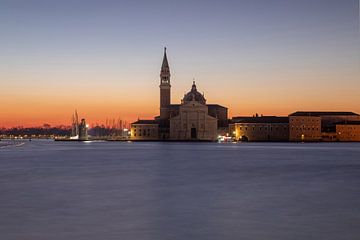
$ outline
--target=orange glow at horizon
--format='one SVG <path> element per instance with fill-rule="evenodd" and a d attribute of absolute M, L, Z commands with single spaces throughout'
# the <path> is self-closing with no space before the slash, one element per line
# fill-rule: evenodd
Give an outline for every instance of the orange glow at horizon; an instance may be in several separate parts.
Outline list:
<path fill-rule="evenodd" d="M 28 127 L 41 126 L 45 123 L 53 126 L 60 125 L 70 125 L 72 115 L 77 108 L 80 118 L 85 118 L 90 125 L 103 124 L 109 119 L 120 119 L 129 122 L 139 119 L 152 119 L 159 114 L 159 66 L 160 61 L 142 72 L 135 70 L 129 73 L 113 72 L 88 72 L 84 68 L 80 73 L 76 74 L 69 72 L 53 76 L 51 73 L 14 72 L 0 73 L 1 79 L 8 79 L 2 86 L 3 92 L 0 96 L 0 127 L 12 127 L 21 126 Z M 338 69 L 312 69 L 299 71 L 262 66 L 262 73 L 250 66 L 240 71 L 236 69 L 227 69 L 226 75 L 221 75 L 224 71 L 220 68 L 211 72 L 202 71 L 195 67 L 190 70 L 185 62 L 173 63 L 171 58 L 170 63 L 171 74 L 171 104 L 179 104 L 185 92 L 190 90 L 193 78 L 191 73 L 200 72 L 196 77 L 197 90 L 204 93 L 208 104 L 218 104 L 228 108 L 229 118 L 233 116 L 251 116 L 255 114 L 285 116 L 296 111 L 352 111 L 360 114 L 360 95 L 358 94 L 360 74 L 354 63 L 350 70 L 343 67 Z"/>
<path fill-rule="evenodd" d="M 47 95 L 37 96 L 29 96 L 23 95 L 16 98 L 6 97 L 0 97 L 1 102 L 8 102 L 0 107 L 0 127 L 10 128 L 19 126 L 30 127 L 34 127 L 41 126 L 46 123 L 52 126 L 64 125 L 69 126 L 71 123 L 71 117 L 76 108 L 79 114 L 79 118 L 85 118 L 87 122 L 92 126 L 96 124 L 105 124 L 106 119 L 121 119 L 130 123 L 138 119 L 152 119 L 159 114 L 159 93 L 155 85 L 148 94 L 144 93 L 141 98 L 131 97 L 131 94 L 124 99 L 122 95 L 105 100 L 103 95 L 97 99 L 96 98 L 81 96 L 76 97 L 62 96 L 51 96 Z M 293 112 L 302 110 L 315 111 L 353 111 L 360 114 L 360 109 L 356 98 L 355 91 L 351 94 L 346 99 L 334 101 L 330 99 L 319 99 L 315 101 L 317 97 L 316 91 L 313 93 L 307 93 L 308 101 L 291 94 L 284 94 L 283 96 L 273 97 L 268 89 L 259 90 L 255 98 L 250 91 L 239 94 L 235 91 L 229 91 L 220 96 L 217 89 L 210 91 L 198 84 L 199 91 L 205 90 L 205 96 L 209 104 L 218 104 L 229 108 L 229 119 L 233 116 L 250 116 L 256 113 L 268 115 L 286 116 Z M 179 104 L 183 94 L 172 86 L 172 104 Z M 304 94 L 299 91 L 300 96 Z M 189 87 L 184 90 L 189 91 Z"/>

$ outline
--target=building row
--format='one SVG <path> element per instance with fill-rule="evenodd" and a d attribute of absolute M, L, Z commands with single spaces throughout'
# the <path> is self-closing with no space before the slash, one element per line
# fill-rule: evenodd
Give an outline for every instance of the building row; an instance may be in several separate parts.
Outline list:
<path fill-rule="evenodd" d="M 229 133 L 236 141 L 297 141 L 306 142 L 329 141 L 360 141 L 360 115 L 352 112 L 306 112 L 298 111 L 286 117 L 266 116 L 242 117 L 235 117 L 231 119 L 229 126 Z"/>
<path fill-rule="evenodd" d="M 171 98 L 170 69 L 165 48 L 160 74 L 160 114 L 152 119 L 141 120 L 131 123 L 130 140 L 158 140 L 191 141 L 215 141 L 221 136 L 226 136 L 236 141 L 360 141 L 360 115 L 352 112 L 295 112 L 286 117 L 266 116 L 238 117 L 228 118 L 228 108 L 217 104 L 208 104 L 203 93 L 199 92 L 194 81 L 189 92 L 185 94 L 180 104 L 171 104 Z"/>

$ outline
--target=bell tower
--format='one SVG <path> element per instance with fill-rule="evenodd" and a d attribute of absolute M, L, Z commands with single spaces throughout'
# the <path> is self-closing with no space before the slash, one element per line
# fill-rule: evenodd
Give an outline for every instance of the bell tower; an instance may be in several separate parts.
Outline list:
<path fill-rule="evenodd" d="M 170 115 L 171 94 L 170 75 L 170 70 L 167 58 L 166 51 L 166 46 L 164 49 L 164 53 L 162 65 L 160 73 L 160 119 L 169 119 Z"/>

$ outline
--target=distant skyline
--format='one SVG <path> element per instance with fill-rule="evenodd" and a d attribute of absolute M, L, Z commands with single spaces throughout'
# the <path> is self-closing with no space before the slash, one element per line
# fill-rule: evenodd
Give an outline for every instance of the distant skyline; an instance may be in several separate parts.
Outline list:
<path fill-rule="evenodd" d="M 300 0 L 172 1 L 80 1 L 67 1 L 1 0 L 0 5 L 0 84 L 1 88 L 0 127 L 25 126 L 38 126 L 44 123 L 70 125 L 72 112 L 77 109 L 80 117 L 85 117 L 88 123 L 105 122 L 106 118 L 121 118 L 128 121 L 153 117 L 159 113 L 159 76 L 163 50 L 166 45 L 171 73 L 172 103 L 179 103 L 185 92 L 189 91 L 194 77 L 199 91 L 204 93 L 208 103 L 218 103 L 229 108 L 230 116 L 259 114 L 270 115 L 287 115 L 297 110 L 342 111 L 352 111 L 360 113 L 360 57 L 359 2 L 354 0 Z"/>

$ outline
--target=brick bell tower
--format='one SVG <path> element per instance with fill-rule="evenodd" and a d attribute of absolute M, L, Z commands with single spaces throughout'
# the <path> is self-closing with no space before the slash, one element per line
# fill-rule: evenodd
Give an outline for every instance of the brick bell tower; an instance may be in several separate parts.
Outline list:
<path fill-rule="evenodd" d="M 166 46 L 164 49 L 164 53 L 162 65 L 160 75 L 160 119 L 166 120 L 165 119 L 170 119 L 170 113 L 171 95 L 170 74 L 170 70 L 167 58 L 166 51 Z"/>

